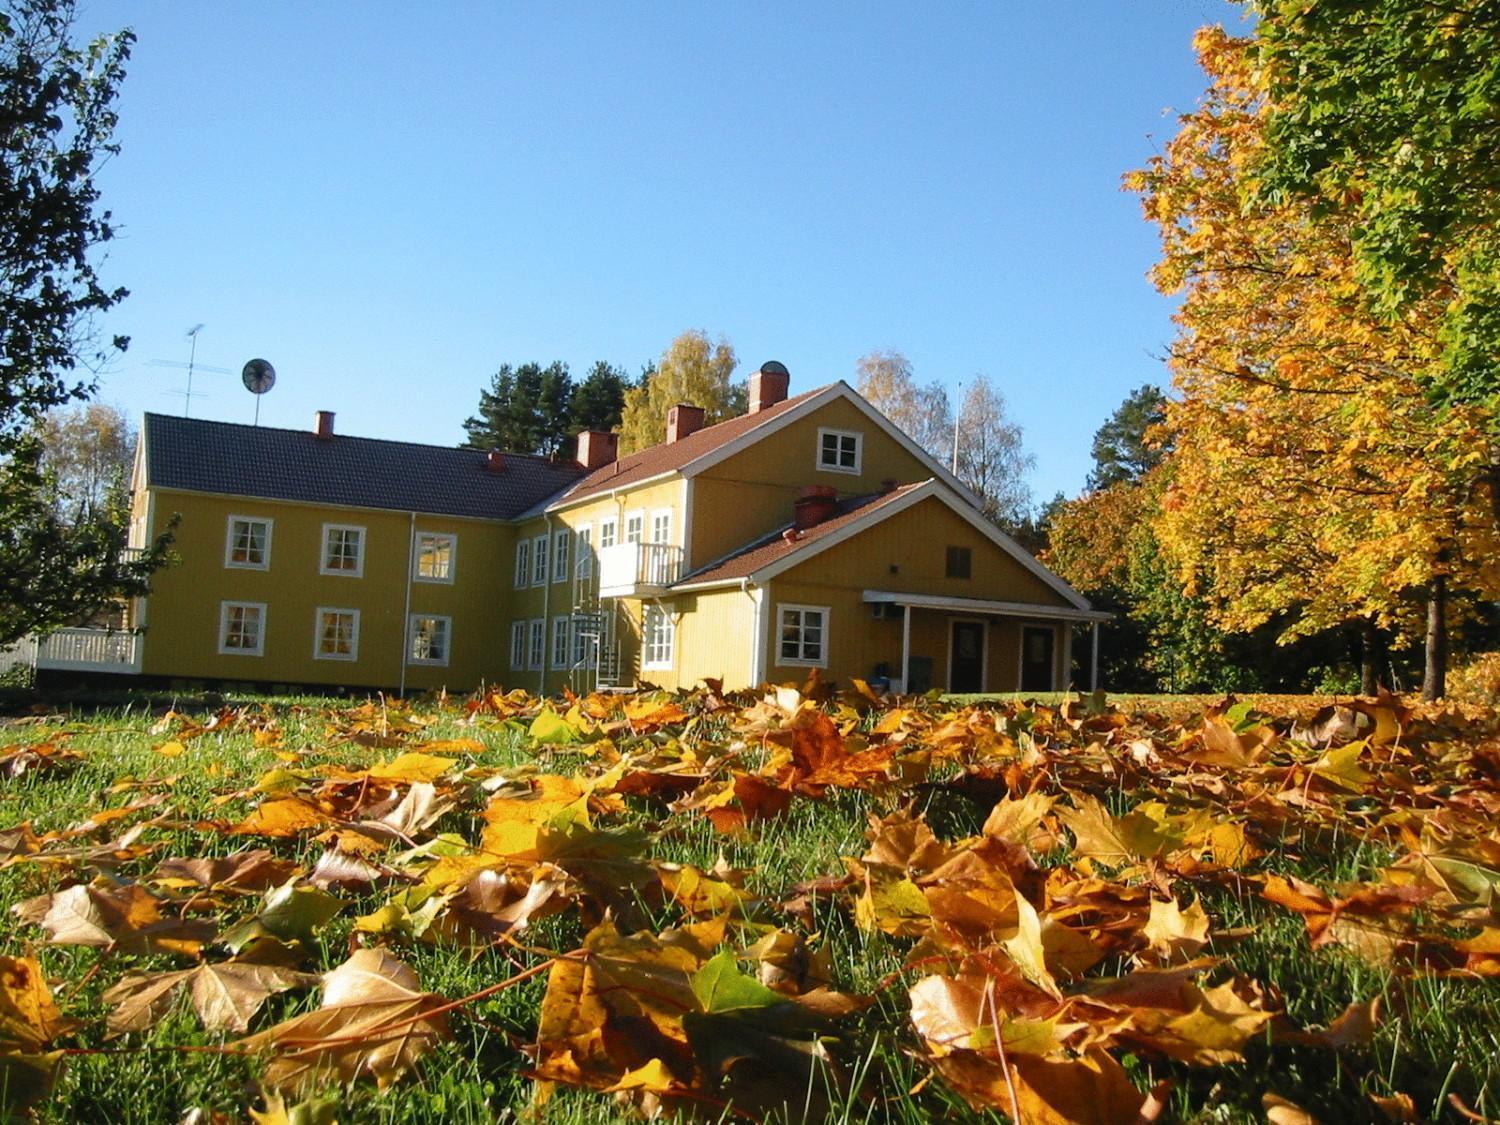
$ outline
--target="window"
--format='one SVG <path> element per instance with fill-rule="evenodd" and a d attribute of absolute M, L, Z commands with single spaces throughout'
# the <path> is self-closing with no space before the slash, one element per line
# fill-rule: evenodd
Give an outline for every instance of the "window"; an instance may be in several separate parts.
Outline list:
<path fill-rule="evenodd" d="M 314 658 L 321 660 L 353 661 L 357 659 L 359 624 L 359 611 L 352 609 L 320 608 L 316 610 Z"/>
<path fill-rule="evenodd" d="M 221 612 L 219 652 L 223 654 L 261 656 L 263 652 L 266 607 L 264 603 L 253 603 L 225 601 L 221 603 Z"/>
<path fill-rule="evenodd" d="M 569 634 L 570 618 L 566 616 L 556 616 L 552 620 L 551 666 L 555 669 L 569 667 Z"/>
<path fill-rule="evenodd" d="M 456 549 L 456 536 L 452 534 L 425 532 L 419 532 L 416 536 L 414 581 L 452 583 L 454 579 L 454 569 Z"/>
<path fill-rule="evenodd" d="M 665 544 L 670 542 L 671 532 L 672 512 L 669 508 L 653 512 L 651 522 L 651 537 L 650 542 L 658 544 Z"/>
<path fill-rule="evenodd" d="M 413 614 L 410 619 L 409 634 L 409 663 L 413 664 L 446 666 L 449 662 L 451 623 L 450 617 Z"/>
<path fill-rule="evenodd" d="M 531 619 L 528 624 L 528 668 L 532 670 L 540 670 L 543 666 L 545 639 L 545 619 Z"/>
<path fill-rule="evenodd" d="M 779 636 L 778 663 L 784 665 L 827 667 L 827 636 L 828 608 L 796 605 L 778 605 Z"/>
<path fill-rule="evenodd" d="M 614 517 L 600 522 L 599 547 L 602 550 L 615 545 L 617 541 L 617 521 Z"/>
<path fill-rule="evenodd" d="M 855 432 L 820 428 L 818 432 L 819 444 L 817 466 L 819 470 L 856 474 L 860 472 L 861 466 L 862 434 Z"/>
<path fill-rule="evenodd" d="M 946 551 L 946 577 L 952 578 L 967 579 L 971 577 L 972 557 L 971 547 L 947 546 Z"/>
<path fill-rule="evenodd" d="M 519 589 L 527 586 L 529 582 L 530 568 L 530 540 L 523 540 L 517 543 L 515 564 L 514 587 Z"/>
<path fill-rule="evenodd" d="M 578 547 L 575 568 L 576 576 L 581 579 L 586 579 L 592 576 L 593 563 L 592 544 L 592 528 L 586 525 L 579 528 L 576 534 Z"/>
<path fill-rule="evenodd" d="M 553 540 L 553 582 L 564 582 L 568 580 L 569 574 L 570 547 L 572 536 L 571 530 L 565 528 L 555 532 Z"/>
<path fill-rule="evenodd" d="M 548 577 L 548 541 L 546 535 L 535 537 L 532 541 L 532 585 L 545 585 Z"/>
<path fill-rule="evenodd" d="M 588 667 L 590 663 L 588 656 L 591 642 L 597 640 L 597 635 L 594 631 L 598 626 L 592 626 L 588 618 L 574 616 L 571 627 L 571 666 L 577 668 Z"/>
<path fill-rule="evenodd" d="M 225 567 L 231 567 L 266 570 L 269 566 L 273 520 L 230 515 L 228 519 L 225 554 Z"/>
<path fill-rule="evenodd" d="M 350 525 L 324 524 L 324 548 L 320 573 L 358 577 L 362 576 L 364 528 Z"/>
<path fill-rule="evenodd" d="M 643 609 L 642 624 L 642 669 L 668 669 L 672 668 L 675 625 L 672 615 L 657 605 L 648 605 Z"/>
<path fill-rule="evenodd" d="M 643 527 L 644 517 L 642 512 L 628 513 L 625 520 L 624 542 L 628 544 L 639 544 L 643 538 Z"/>
<path fill-rule="evenodd" d="M 511 628 L 510 655 L 510 668 L 514 670 L 524 669 L 526 661 L 526 635 L 527 623 L 522 620 L 513 622 Z"/>

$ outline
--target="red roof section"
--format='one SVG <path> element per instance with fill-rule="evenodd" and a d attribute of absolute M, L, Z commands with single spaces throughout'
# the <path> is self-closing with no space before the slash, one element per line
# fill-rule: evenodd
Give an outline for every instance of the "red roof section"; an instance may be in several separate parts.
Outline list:
<path fill-rule="evenodd" d="M 550 501 L 547 506 L 571 503 L 617 488 L 681 469 L 700 457 L 772 420 L 811 398 L 827 390 L 826 386 L 795 396 L 753 414 L 741 415 L 702 429 L 676 442 L 663 442 L 619 459 L 594 471 Z"/>
<path fill-rule="evenodd" d="M 791 524 L 749 545 L 737 553 L 681 578 L 676 586 L 745 578 L 770 565 L 813 545 L 855 522 L 873 514 L 929 482 L 923 481 L 900 486 L 892 491 L 847 499 L 839 504 L 838 512 L 827 520 L 803 531 L 796 540 L 788 543 L 783 534 Z"/>

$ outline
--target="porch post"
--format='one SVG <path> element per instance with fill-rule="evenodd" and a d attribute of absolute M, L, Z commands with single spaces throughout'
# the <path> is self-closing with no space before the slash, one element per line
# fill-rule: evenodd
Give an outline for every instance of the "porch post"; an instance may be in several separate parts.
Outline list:
<path fill-rule="evenodd" d="M 1097 691 L 1099 687 L 1099 622 L 1092 622 L 1091 634 L 1091 664 L 1090 685 L 1091 691 Z"/>
<path fill-rule="evenodd" d="M 909 664 L 910 634 L 912 607 L 905 604 L 902 608 L 903 612 L 901 669 L 902 685 L 902 694 L 910 694 L 909 677 Z"/>

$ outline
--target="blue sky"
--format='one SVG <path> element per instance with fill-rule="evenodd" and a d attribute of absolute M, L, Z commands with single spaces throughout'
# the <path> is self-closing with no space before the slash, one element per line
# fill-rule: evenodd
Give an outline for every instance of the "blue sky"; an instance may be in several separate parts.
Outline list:
<path fill-rule="evenodd" d="M 1157 241 L 1119 180 L 1175 132 L 1174 111 L 1192 107 L 1204 84 L 1190 52 L 1192 30 L 1209 22 L 1240 26 L 1239 7 L 1216 0 L 923 5 L 143 3 L 85 6 L 84 29 L 131 24 L 139 35 L 120 102 L 120 152 L 100 178 L 120 229 L 102 273 L 133 293 L 102 325 L 134 340 L 102 382 L 101 397 L 130 411 L 182 412 L 184 372 L 150 362 L 187 360 L 186 329 L 202 322 L 197 360 L 236 372 L 196 378 L 193 416 L 250 422 L 255 406 L 236 373 L 254 355 L 274 362 L 279 383 L 262 401 L 262 424 L 303 427 L 319 407 L 337 411 L 340 432 L 454 444 L 499 363 L 564 359 L 578 375 L 601 357 L 635 371 L 687 327 L 727 336 L 747 371 L 773 357 L 790 367 L 793 393 L 852 375 L 857 357 L 879 347 L 903 350 L 921 378 L 956 385 L 982 371 L 1003 390 L 1037 463 L 1030 482 L 1038 499 L 1082 487 L 1091 434 L 1133 386 L 1166 379 L 1158 358 L 1171 335 L 1170 306 L 1145 280 Z"/>

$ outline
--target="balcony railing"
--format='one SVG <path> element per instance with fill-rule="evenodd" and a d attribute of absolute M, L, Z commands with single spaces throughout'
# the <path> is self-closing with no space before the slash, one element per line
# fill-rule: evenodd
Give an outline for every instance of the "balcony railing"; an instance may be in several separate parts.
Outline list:
<path fill-rule="evenodd" d="M 598 555 L 599 586 L 598 593 L 601 598 L 651 596 L 662 592 L 677 580 L 680 574 L 683 555 L 682 548 L 674 545 L 653 543 L 624 543 L 602 548 Z"/>
<path fill-rule="evenodd" d="M 133 632 L 78 628 L 69 628 L 56 631 L 37 642 L 36 668 L 44 669 L 87 671 L 131 674 L 139 672 L 141 652 L 140 635 Z"/>

